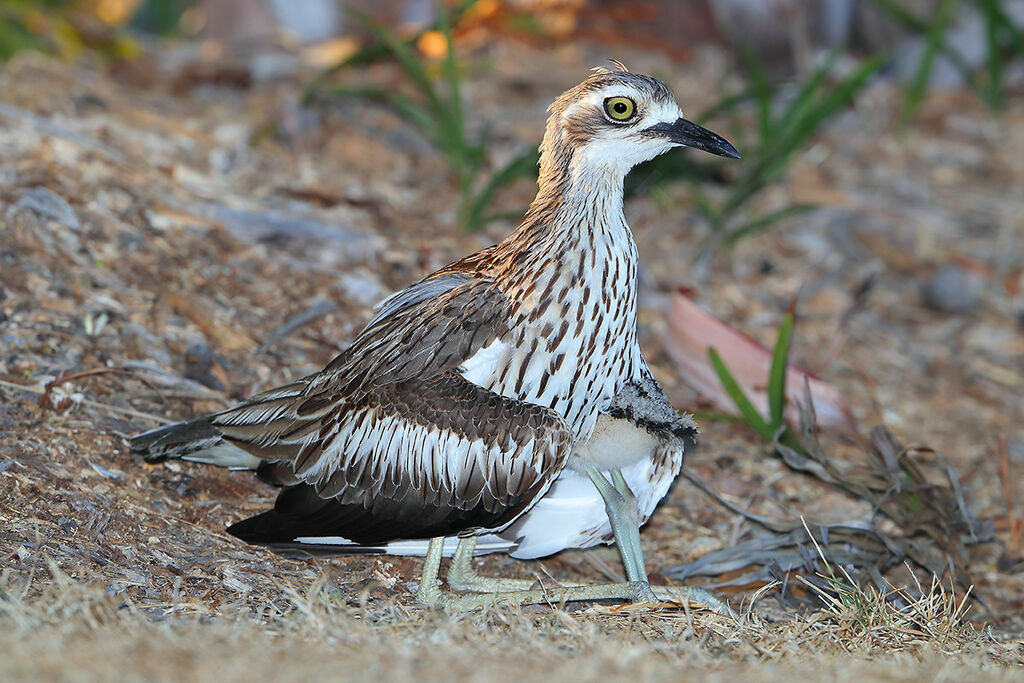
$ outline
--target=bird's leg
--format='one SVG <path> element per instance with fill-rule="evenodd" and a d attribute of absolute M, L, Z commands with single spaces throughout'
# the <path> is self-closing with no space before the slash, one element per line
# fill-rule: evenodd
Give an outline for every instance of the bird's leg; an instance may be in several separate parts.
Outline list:
<path fill-rule="evenodd" d="M 629 580 L 648 580 L 640 536 L 640 520 L 638 503 L 635 495 L 628 485 L 619 469 L 615 469 L 610 472 L 615 490 L 620 494 L 626 515 L 630 521 L 624 532 L 628 536 L 630 550 L 633 554 L 633 562 L 637 568 L 637 576 Z"/>
<path fill-rule="evenodd" d="M 636 498 L 619 469 L 611 470 L 612 485 L 597 468 L 589 467 L 587 473 L 605 500 L 606 508 L 629 581 L 641 581 L 648 585 L 654 598 L 661 601 L 688 601 L 704 605 L 713 610 L 725 614 L 736 616 L 733 610 L 725 603 L 702 588 L 683 586 L 674 587 L 649 585 L 639 532 L 640 523 Z"/>
<path fill-rule="evenodd" d="M 460 569 L 453 562 L 456 572 L 455 584 L 449 576 L 449 584 L 464 586 L 469 590 L 482 591 L 477 593 L 459 594 L 443 591 L 436 585 L 444 543 L 444 539 L 439 537 L 430 540 L 421 580 L 417 592 L 417 600 L 426 606 L 457 610 L 474 610 L 497 606 L 516 606 L 532 604 L 559 604 L 572 601 L 621 600 L 636 602 L 651 602 L 651 586 L 644 581 L 604 584 L 576 584 L 536 590 L 508 590 L 508 586 L 521 586 L 530 582 L 512 579 L 494 579 L 479 576 L 469 565 L 470 584 L 459 582 L 467 577 L 465 568 Z M 733 614 L 730 608 L 708 594 L 707 600 L 696 596 L 689 596 L 693 601 L 725 614 Z M 475 542 L 464 538 L 455 554 L 459 562 L 467 564 L 472 555 Z M 689 597 L 684 591 L 681 595 L 672 595 L 662 598 L 667 600 Z"/>
<path fill-rule="evenodd" d="M 726 604 L 699 588 L 668 589 L 662 586 L 654 591 L 646 580 L 607 584 L 567 584 L 549 589 L 529 590 L 535 582 L 521 579 L 501 579 L 479 575 L 471 565 L 477 538 L 473 537 L 461 539 L 448 573 L 448 583 L 455 590 L 476 591 L 472 593 L 457 594 L 441 590 L 437 584 L 444 543 L 444 537 L 430 539 L 421 579 L 416 594 L 418 601 L 427 606 L 458 610 L 484 609 L 493 606 L 515 606 L 531 604 L 558 604 L 571 601 L 622 600 L 640 603 L 683 599 L 702 604 L 721 613 L 735 616 Z"/>
<path fill-rule="evenodd" d="M 436 537 L 429 540 L 427 552 L 424 561 L 422 576 L 417 588 L 416 596 L 418 601 L 429 606 L 439 606 L 443 604 L 445 596 L 437 585 L 444 542 L 444 537 Z"/>
<path fill-rule="evenodd" d="M 473 566 L 474 551 L 478 540 L 476 536 L 460 538 L 458 545 L 447 572 L 447 583 L 454 591 L 465 591 L 481 593 L 496 593 L 531 589 L 537 584 L 536 580 L 493 577 L 480 575 Z"/>
<path fill-rule="evenodd" d="M 458 595 L 440 590 L 437 583 L 444 542 L 444 537 L 430 539 L 422 575 L 416 595 L 419 602 L 427 606 L 459 610 L 483 609 L 492 606 L 514 606 L 528 604 L 556 604 L 568 601 L 614 599 L 638 602 L 646 599 L 645 589 L 649 591 L 647 584 L 631 583 L 561 587 L 551 590 L 518 590 Z M 463 544 L 465 554 L 471 557 L 473 544 Z"/>
<path fill-rule="evenodd" d="M 639 521 L 637 513 L 635 497 L 618 470 L 613 471 L 614 486 L 596 467 L 588 466 L 586 472 L 605 502 L 606 509 L 618 549 L 619 549 L 628 581 L 648 582 L 639 534 Z"/>

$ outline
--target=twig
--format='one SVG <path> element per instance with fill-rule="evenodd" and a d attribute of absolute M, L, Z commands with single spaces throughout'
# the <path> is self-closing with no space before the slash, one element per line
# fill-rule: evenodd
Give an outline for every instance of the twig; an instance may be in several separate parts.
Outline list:
<path fill-rule="evenodd" d="M 684 467 L 681 471 L 683 476 L 698 488 L 731 511 L 775 533 L 785 534 L 791 532 L 794 527 L 768 517 L 751 512 L 729 501 L 719 494 L 713 488 L 697 475 L 688 469 Z"/>
<path fill-rule="evenodd" d="M 324 299 L 316 302 L 307 310 L 291 317 L 287 321 L 270 332 L 265 339 L 256 350 L 255 354 L 260 354 L 301 327 L 323 316 L 333 312 L 339 308 L 336 302 Z"/>
<path fill-rule="evenodd" d="M 169 372 L 160 367 L 140 361 L 129 360 L 123 363 L 121 367 L 136 373 L 146 373 L 152 377 L 148 381 L 140 374 L 133 375 L 156 392 L 162 398 L 179 398 L 193 400 L 217 401 L 226 404 L 231 400 L 221 392 L 211 389 L 193 380 L 184 378 Z M 168 390 L 161 389 L 162 386 Z"/>

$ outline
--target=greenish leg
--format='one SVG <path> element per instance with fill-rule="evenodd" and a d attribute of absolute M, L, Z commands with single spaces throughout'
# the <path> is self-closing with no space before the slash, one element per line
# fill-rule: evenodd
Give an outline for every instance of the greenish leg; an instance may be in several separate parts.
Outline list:
<path fill-rule="evenodd" d="M 477 537 L 472 536 L 459 539 L 460 540 L 447 572 L 447 582 L 453 591 L 460 591 L 482 593 L 498 593 L 533 589 L 537 584 L 536 580 L 493 577 L 480 575 L 473 566 L 474 551 L 477 544 Z"/>
<path fill-rule="evenodd" d="M 441 591 L 437 584 L 444 539 L 439 537 L 430 540 L 421 580 L 417 592 L 417 600 L 424 605 L 462 611 L 481 609 L 493 606 L 515 606 L 531 604 L 558 604 L 571 601 L 622 600 L 634 602 L 650 602 L 651 587 L 644 582 L 634 582 L 592 585 L 585 584 L 537 590 L 507 590 L 484 593 L 457 594 Z M 463 544 L 464 552 L 471 556 L 472 550 L 469 544 Z"/>
<path fill-rule="evenodd" d="M 596 487 L 604 501 L 617 546 L 620 552 L 628 581 L 648 581 L 640 540 L 638 515 L 635 496 L 628 486 L 619 470 L 612 470 L 612 483 L 595 467 L 591 466 L 586 469 L 586 473 Z"/>
<path fill-rule="evenodd" d="M 640 523 L 635 495 L 629 487 L 620 470 L 611 470 L 611 485 L 601 472 L 593 467 L 586 471 L 605 501 L 608 514 L 619 550 L 622 557 L 628 580 L 648 582 L 640 537 Z M 720 613 L 736 616 L 734 611 L 725 603 L 702 588 L 682 586 L 677 587 L 651 586 L 651 592 L 658 601 L 687 601 L 703 605 Z"/>
<path fill-rule="evenodd" d="M 696 587 L 652 587 L 648 582 L 640 541 L 636 499 L 619 470 L 612 471 L 611 483 L 595 468 L 586 472 L 603 497 L 628 580 L 624 583 L 598 584 L 570 583 L 547 589 L 534 589 L 535 580 L 490 577 L 479 575 L 472 564 L 477 537 L 461 538 L 449 568 L 447 582 L 453 591 L 466 591 L 460 594 L 443 591 L 437 586 L 444 541 L 442 537 L 430 539 L 422 577 L 417 592 L 418 601 L 428 606 L 464 611 L 482 609 L 492 606 L 513 606 L 531 604 L 558 604 L 571 601 L 622 600 L 640 603 L 652 603 L 662 601 L 687 601 L 703 605 L 717 612 L 736 617 L 735 612 L 725 603 L 704 590 Z"/>
<path fill-rule="evenodd" d="M 445 596 L 437 585 L 439 574 L 444 542 L 444 536 L 430 539 L 427 552 L 425 557 L 421 579 L 418 585 L 416 596 L 419 602 L 428 605 L 439 605 L 443 600 Z"/>

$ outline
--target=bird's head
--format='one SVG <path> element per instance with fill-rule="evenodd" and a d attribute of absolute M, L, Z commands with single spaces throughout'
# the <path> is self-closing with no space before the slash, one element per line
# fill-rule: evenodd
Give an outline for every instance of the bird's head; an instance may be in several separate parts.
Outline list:
<path fill-rule="evenodd" d="M 729 158 L 740 158 L 737 150 L 722 137 L 685 119 L 672 93 L 664 83 L 654 77 L 630 72 L 616 61 L 616 69 L 598 68 L 582 83 L 562 94 L 549 108 L 550 115 L 541 149 L 541 174 L 555 176 L 600 174 L 620 181 L 630 169 L 675 147 L 691 147 Z"/>

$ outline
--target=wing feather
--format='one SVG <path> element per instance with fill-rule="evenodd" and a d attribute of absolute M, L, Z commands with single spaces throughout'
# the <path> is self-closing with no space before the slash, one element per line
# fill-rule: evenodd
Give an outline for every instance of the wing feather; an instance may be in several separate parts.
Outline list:
<path fill-rule="evenodd" d="M 365 515 L 341 514 L 336 506 L 357 506 L 375 520 L 375 527 L 413 539 L 418 533 L 504 528 L 542 496 L 564 465 L 574 440 L 568 427 L 554 410 L 498 395 L 466 380 L 455 370 L 480 349 L 508 333 L 509 303 L 488 278 L 446 271 L 386 300 L 373 320 L 347 350 L 316 375 L 306 378 L 298 391 L 273 392 L 215 417 L 213 424 L 225 439 L 257 456 L 290 461 L 299 486 L 309 486 L 316 496 L 288 494 L 288 506 L 274 512 L 277 527 L 292 529 L 298 522 L 323 526 L 357 518 L 366 522 Z M 381 533 L 365 535 L 349 528 L 333 530 L 331 534 L 366 542 L 382 542 Z M 320 512 L 313 510 L 324 500 L 336 501 Z M 297 501 L 312 501 L 296 509 Z M 292 522 L 281 522 L 284 513 Z"/>
<path fill-rule="evenodd" d="M 374 404 L 374 418 L 342 417 L 339 435 L 367 420 L 373 429 L 352 448 L 359 454 L 325 469 L 296 473 L 304 486 L 317 494 L 297 496 L 286 489 L 282 494 L 288 503 L 232 528 L 232 533 L 252 542 L 271 544 L 290 543 L 300 537 L 315 535 L 339 536 L 367 545 L 398 539 L 499 530 L 509 525 L 541 498 L 564 466 L 574 443 L 571 431 L 559 415 L 552 410 L 492 394 L 451 371 L 430 381 L 411 381 L 391 386 Z M 451 414 L 451 426 L 443 431 L 421 423 L 424 415 L 443 410 Z M 480 425 L 492 425 L 486 434 Z"/>

